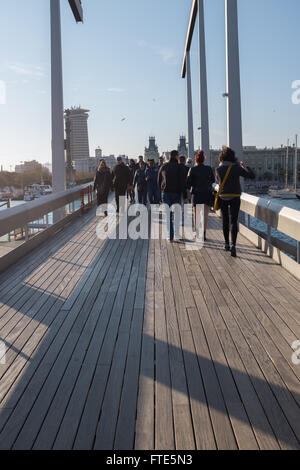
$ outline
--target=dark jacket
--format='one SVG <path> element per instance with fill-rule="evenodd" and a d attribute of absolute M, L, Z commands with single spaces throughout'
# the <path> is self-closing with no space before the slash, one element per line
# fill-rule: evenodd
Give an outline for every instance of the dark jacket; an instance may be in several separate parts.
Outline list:
<path fill-rule="evenodd" d="M 149 168 L 151 167 L 147 168 L 145 174 L 147 181 L 147 185 L 149 189 L 156 190 L 158 189 L 158 167 Z"/>
<path fill-rule="evenodd" d="M 130 172 L 130 185 L 133 185 L 133 182 L 136 170 L 137 169 L 135 164 L 131 165 L 131 163 L 128 167 L 128 168 Z"/>
<path fill-rule="evenodd" d="M 179 166 L 183 168 L 186 174 L 186 178 L 187 178 L 190 168 L 186 165 L 183 163 L 179 163 Z"/>
<path fill-rule="evenodd" d="M 239 163 L 232 164 L 228 162 L 226 162 L 221 165 L 216 170 L 218 182 L 221 183 L 225 176 L 229 166 L 233 165 L 228 178 L 220 195 L 220 196 L 224 195 L 226 197 L 227 194 L 241 195 L 241 190 L 240 177 L 243 177 L 247 179 L 255 179 L 255 175 L 251 169 L 247 167 L 247 171 L 241 167 Z"/>
<path fill-rule="evenodd" d="M 162 166 L 159 171 L 158 178 L 158 183 L 160 190 L 164 193 L 171 193 L 182 194 L 185 199 L 187 196 L 187 183 L 186 172 L 184 166 L 180 165 L 177 160 L 171 160 Z"/>
<path fill-rule="evenodd" d="M 203 164 L 191 168 L 188 175 L 187 184 L 188 189 L 191 189 L 191 193 L 194 195 L 200 192 L 212 192 L 212 186 L 215 182 L 215 178 L 214 173 L 211 167 Z"/>
<path fill-rule="evenodd" d="M 99 193 L 104 193 L 102 194 L 108 193 L 112 187 L 112 176 L 111 172 L 109 168 L 101 168 L 97 170 L 96 176 L 94 182 L 94 190 L 95 190 Z"/>
<path fill-rule="evenodd" d="M 120 164 L 115 166 L 113 170 L 113 183 L 115 190 L 122 191 L 126 191 L 127 187 L 130 183 L 131 179 L 131 174 L 129 168 L 123 163 Z"/>
<path fill-rule="evenodd" d="M 147 184 L 146 179 L 146 167 L 143 171 L 141 168 L 138 168 L 136 172 L 134 177 L 133 184 L 134 188 L 137 184 L 137 187 L 138 191 L 142 191 L 146 188 Z"/>

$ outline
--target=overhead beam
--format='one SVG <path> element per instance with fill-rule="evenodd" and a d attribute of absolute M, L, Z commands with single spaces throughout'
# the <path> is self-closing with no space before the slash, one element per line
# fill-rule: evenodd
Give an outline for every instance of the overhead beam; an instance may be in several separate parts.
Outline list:
<path fill-rule="evenodd" d="M 69 0 L 69 3 L 73 13 L 76 21 L 79 22 L 83 22 L 83 10 L 81 2 L 81 0 Z"/>
<path fill-rule="evenodd" d="M 182 78 L 185 78 L 186 74 L 186 64 L 187 54 L 190 50 L 193 36 L 198 10 L 198 0 L 193 0 L 190 16 L 188 29 L 187 34 L 183 60 L 182 67 Z"/>

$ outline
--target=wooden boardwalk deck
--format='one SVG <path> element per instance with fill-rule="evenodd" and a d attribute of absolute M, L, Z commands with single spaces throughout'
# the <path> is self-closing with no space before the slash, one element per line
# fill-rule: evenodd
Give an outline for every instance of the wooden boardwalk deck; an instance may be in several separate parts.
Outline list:
<path fill-rule="evenodd" d="M 98 240 L 95 233 L 97 221 L 92 210 L 0 276 L 0 337 L 7 345 L 6 364 L 0 365 L 0 449 L 169 449 L 300 449 L 300 366 L 293 365 L 291 343 L 300 338 L 300 283 L 242 237 L 239 238 L 239 257 L 234 259 L 224 252 L 219 220 L 215 215 L 210 218 L 209 240 L 201 251 L 186 251 L 184 244 L 163 241 Z"/>

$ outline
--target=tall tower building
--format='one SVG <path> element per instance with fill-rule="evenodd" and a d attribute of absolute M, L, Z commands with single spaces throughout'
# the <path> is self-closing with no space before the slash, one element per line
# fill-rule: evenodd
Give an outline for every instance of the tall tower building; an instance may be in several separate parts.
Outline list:
<path fill-rule="evenodd" d="M 186 141 L 186 137 L 184 136 L 180 136 L 180 141 L 178 147 L 178 151 L 180 156 L 183 156 L 188 157 L 188 149 Z"/>
<path fill-rule="evenodd" d="M 73 107 L 70 109 L 65 110 L 66 138 L 67 162 L 86 159 L 90 157 L 89 143 L 88 130 L 88 123 L 87 123 L 89 115 L 88 114 L 89 110 L 82 109 L 81 107 Z"/>
<path fill-rule="evenodd" d="M 156 144 L 155 137 L 150 136 L 149 139 L 149 145 L 148 149 L 146 146 L 145 151 L 145 160 L 154 159 L 156 163 L 158 162 L 160 154 L 159 156 L 158 146 Z"/>

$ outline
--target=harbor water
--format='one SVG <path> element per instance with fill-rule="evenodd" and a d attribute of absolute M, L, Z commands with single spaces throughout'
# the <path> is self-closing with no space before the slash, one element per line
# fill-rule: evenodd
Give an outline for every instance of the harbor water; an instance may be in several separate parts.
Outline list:
<path fill-rule="evenodd" d="M 269 200 L 278 204 L 283 207 L 285 206 L 290 208 L 296 210 L 300 211 L 300 199 L 277 199 L 279 198 L 274 199 L 267 195 L 263 195 L 259 197 Z M 272 227 L 271 232 L 271 236 L 275 238 L 279 239 L 295 247 L 297 246 L 297 242 L 293 239 L 286 235 L 278 231 Z M 267 224 L 255 218 L 251 217 L 250 220 L 251 228 L 257 231 L 267 234 Z"/>

